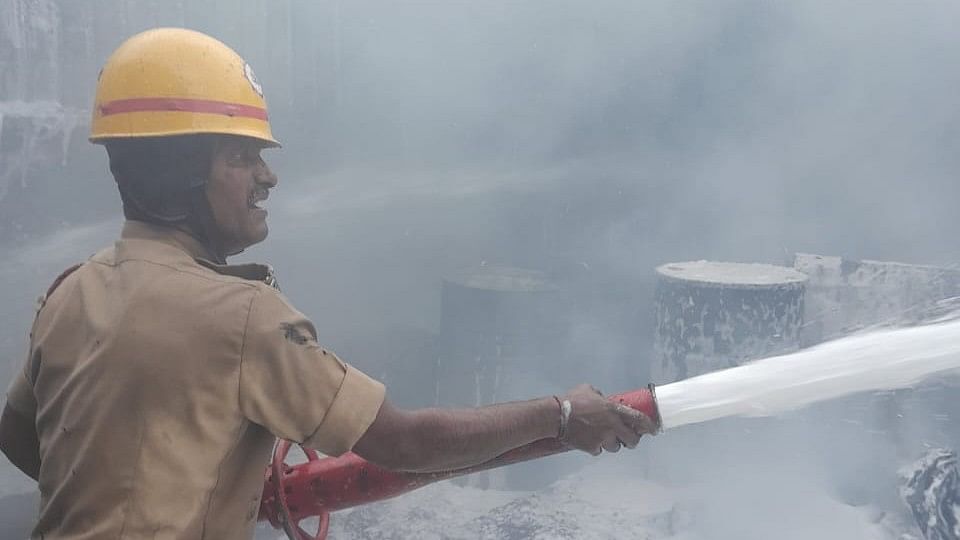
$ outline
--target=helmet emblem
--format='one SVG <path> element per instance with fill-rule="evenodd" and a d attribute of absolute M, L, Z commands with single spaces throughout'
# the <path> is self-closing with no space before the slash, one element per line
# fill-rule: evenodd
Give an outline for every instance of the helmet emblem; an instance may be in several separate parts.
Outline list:
<path fill-rule="evenodd" d="M 256 93 L 262 98 L 263 96 L 263 92 L 261 84 L 258 81 L 251 66 L 245 62 L 244 65 L 244 75 Z"/>

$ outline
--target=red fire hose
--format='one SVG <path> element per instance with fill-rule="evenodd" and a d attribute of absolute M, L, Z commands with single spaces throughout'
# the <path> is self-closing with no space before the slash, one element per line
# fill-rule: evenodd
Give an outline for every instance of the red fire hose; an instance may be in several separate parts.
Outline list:
<path fill-rule="evenodd" d="M 388 470 L 366 461 L 357 455 L 349 452 L 339 457 L 320 458 L 314 450 L 304 449 L 308 462 L 292 466 L 284 463 L 292 444 L 281 440 L 276 446 L 271 466 L 267 470 L 259 517 L 260 521 L 268 520 L 274 527 L 283 529 L 291 540 L 324 540 L 327 534 L 330 512 L 394 497 L 435 482 L 564 452 L 570 449 L 556 439 L 543 439 L 505 453 L 483 464 L 458 470 L 430 473 L 413 473 Z M 653 384 L 645 388 L 612 396 L 608 399 L 631 407 L 644 413 L 660 427 L 661 421 L 656 402 Z M 302 528 L 301 521 L 311 517 L 320 517 L 318 532 L 312 535 Z"/>

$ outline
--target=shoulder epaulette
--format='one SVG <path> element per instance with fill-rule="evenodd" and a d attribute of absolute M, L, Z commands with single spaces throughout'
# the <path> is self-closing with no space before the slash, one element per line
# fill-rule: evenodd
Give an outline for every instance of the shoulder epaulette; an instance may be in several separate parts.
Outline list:
<path fill-rule="evenodd" d="M 55 279 L 41 299 L 41 303 L 45 302 L 46 299 L 50 297 L 53 293 L 63 282 L 66 278 L 81 267 L 82 263 L 73 265 L 65 270 L 58 276 Z"/>

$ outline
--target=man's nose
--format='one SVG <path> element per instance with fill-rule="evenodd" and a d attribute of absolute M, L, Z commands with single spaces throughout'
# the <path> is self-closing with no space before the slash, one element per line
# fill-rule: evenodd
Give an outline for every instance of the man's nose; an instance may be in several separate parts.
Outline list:
<path fill-rule="evenodd" d="M 257 168 L 255 175 L 255 181 L 259 184 L 263 184 L 270 188 L 275 187 L 278 183 L 279 180 L 277 176 L 269 167 L 265 162 L 261 162 L 261 166 Z"/>

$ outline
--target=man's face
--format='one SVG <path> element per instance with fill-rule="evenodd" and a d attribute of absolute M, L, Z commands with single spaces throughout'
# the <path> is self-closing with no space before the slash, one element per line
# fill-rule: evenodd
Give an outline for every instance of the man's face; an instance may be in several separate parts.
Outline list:
<path fill-rule="evenodd" d="M 210 178 L 205 191 L 226 253 L 235 253 L 264 240 L 269 232 L 266 222 L 267 212 L 259 206 L 268 196 L 268 190 L 276 185 L 278 180 L 260 156 L 262 144 L 254 139 L 239 137 L 223 137 L 218 139 L 213 158 Z"/>

